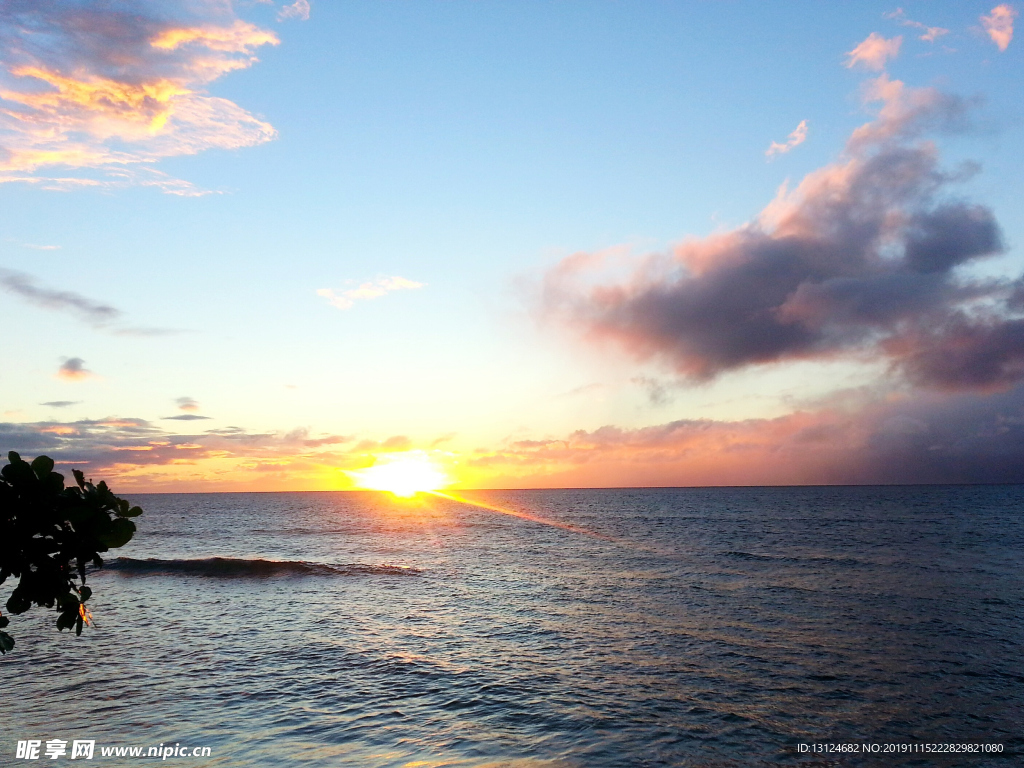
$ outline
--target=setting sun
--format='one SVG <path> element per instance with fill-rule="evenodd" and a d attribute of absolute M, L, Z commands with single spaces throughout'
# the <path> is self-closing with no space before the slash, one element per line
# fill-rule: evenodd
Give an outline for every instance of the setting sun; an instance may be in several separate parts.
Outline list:
<path fill-rule="evenodd" d="M 451 481 L 428 455 L 421 451 L 415 451 L 399 454 L 377 455 L 377 464 L 362 470 L 346 471 L 359 487 L 374 490 L 386 491 L 400 497 L 409 498 L 420 492 L 433 491 L 445 487 Z"/>

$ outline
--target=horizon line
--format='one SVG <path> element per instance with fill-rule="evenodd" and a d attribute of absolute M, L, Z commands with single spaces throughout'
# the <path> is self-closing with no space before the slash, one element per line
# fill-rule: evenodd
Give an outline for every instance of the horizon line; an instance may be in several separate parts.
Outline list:
<path fill-rule="evenodd" d="M 569 486 L 547 487 L 485 488 L 456 488 L 444 489 L 462 492 L 559 491 L 612 491 L 635 490 L 697 490 L 720 489 L 785 489 L 808 488 L 883 488 L 944 487 L 975 487 L 1024 486 L 1024 481 L 1018 482 L 984 482 L 932 483 L 925 482 L 911 483 L 837 483 L 757 485 L 703 485 L 669 486 L 650 485 L 644 486 Z M 153 495 L 214 494 L 236 494 L 317 493 L 321 494 L 338 493 L 370 493 L 387 494 L 391 492 L 384 490 L 357 488 L 329 490 L 319 489 L 295 490 L 250 490 L 170 491 L 134 491 L 130 489 L 125 493 Z"/>

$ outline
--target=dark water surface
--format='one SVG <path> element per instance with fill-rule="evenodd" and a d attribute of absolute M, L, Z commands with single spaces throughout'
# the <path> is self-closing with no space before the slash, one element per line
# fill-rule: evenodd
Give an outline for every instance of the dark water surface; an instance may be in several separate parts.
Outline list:
<path fill-rule="evenodd" d="M 124 558 L 90 578 L 97 629 L 77 638 L 53 630 L 54 615 L 37 610 L 11 621 L 18 647 L 0 661 L 3 686 L 0 765 L 64 764 L 68 757 L 34 763 L 14 758 L 17 739 L 96 739 L 95 765 L 139 764 L 139 760 L 100 757 L 100 745 L 211 746 L 212 758 L 169 758 L 168 763 L 198 766 L 468 766 L 565 767 L 825 765 L 1024 766 L 1024 486 L 527 491 L 474 493 L 472 498 L 593 530 L 610 541 L 438 499 L 403 503 L 375 493 L 196 494 L 133 496 L 147 510 Z M 1003 744 L 1002 755 L 801 755 L 798 744 L 814 742 Z"/>

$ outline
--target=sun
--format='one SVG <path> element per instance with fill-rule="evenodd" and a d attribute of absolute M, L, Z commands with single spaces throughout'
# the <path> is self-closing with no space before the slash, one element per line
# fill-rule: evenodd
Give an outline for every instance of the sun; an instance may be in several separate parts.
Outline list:
<path fill-rule="evenodd" d="M 420 492 L 427 492 L 441 489 L 450 483 L 449 479 L 427 454 L 421 451 L 411 451 L 397 454 L 378 454 L 374 465 L 362 470 L 352 470 L 346 472 L 361 488 L 386 491 L 403 498 L 409 498 Z"/>

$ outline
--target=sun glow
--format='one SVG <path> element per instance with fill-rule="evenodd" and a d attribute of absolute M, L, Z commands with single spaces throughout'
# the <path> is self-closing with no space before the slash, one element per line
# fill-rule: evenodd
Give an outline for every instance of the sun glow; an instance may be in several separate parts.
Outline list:
<path fill-rule="evenodd" d="M 362 470 L 351 470 L 346 472 L 355 482 L 358 487 L 374 490 L 386 491 L 403 498 L 409 498 L 420 492 L 430 492 L 446 487 L 451 481 L 437 464 L 423 451 L 411 451 L 403 453 L 377 455 L 375 465 Z"/>

